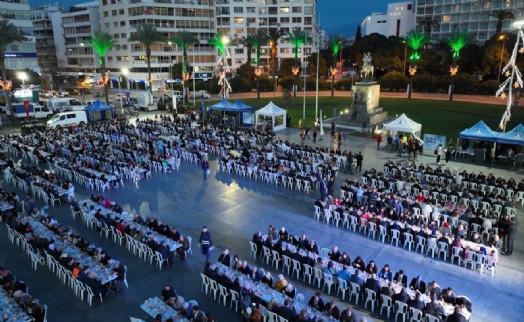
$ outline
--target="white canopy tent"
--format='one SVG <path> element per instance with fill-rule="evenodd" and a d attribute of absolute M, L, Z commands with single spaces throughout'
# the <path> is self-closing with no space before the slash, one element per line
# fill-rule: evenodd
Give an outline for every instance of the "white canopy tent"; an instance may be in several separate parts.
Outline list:
<path fill-rule="evenodd" d="M 384 124 L 384 129 L 389 131 L 396 132 L 401 132 L 414 134 L 416 137 L 420 137 L 421 128 L 421 124 L 414 121 L 409 118 L 404 114 L 402 114 L 396 119 L 388 123 Z"/>
<path fill-rule="evenodd" d="M 286 128 L 286 117 L 287 111 L 277 106 L 272 102 L 270 102 L 264 107 L 256 111 L 255 114 L 256 125 L 262 125 L 266 123 L 268 118 L 271 118 L 271 123 L 273 131 L 277 131 L 282 130 Z"/>

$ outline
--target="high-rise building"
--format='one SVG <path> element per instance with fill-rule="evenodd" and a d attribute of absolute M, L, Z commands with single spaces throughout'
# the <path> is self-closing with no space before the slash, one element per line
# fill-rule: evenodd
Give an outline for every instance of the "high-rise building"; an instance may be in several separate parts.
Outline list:
<path fill-rule="evenodd" d="M 98 65 L 98 60 L 91 47 L 87 46 L 87 42 L 94 33 L 100 29 L 100 19 L 98 11 L 98 2 L 92 2 L 88 3 L 80 4 L 70 7 L 69 12 L 54 12 L 50 14 L 53 28 L 53 33 L 60 76 L 62 81 L 70 84 L 72 82 L 64 80 L 64 77 L 75 78 L 79 76 L 92 76 L 96 74 L 95 69 Z"/>
<path fill-rule="evenodd" d="M 261 0 L 257 1 L 245 0 L 216 0 L 216 7 L 217 33 L 228 35 L 231 39 L 231 46 L 230 51 L 233 70 L 246 62 L 247 56 L 245 47 L 241 44 L 244 37 L 260 29 L 277 28 L 285 32 L 290 32 L 296 29 L 305 30 L 312 39 L 311 43 L 306 43 L 300 50 L 299 57 L 305 62 L 310 53 L 318 51 L 319 41 L 316 25 L 316 0 Z M 294 57 L 294 50 L 293 45 L 289 43 L 286 35 L 279 40 L 277 57 L 281 60 Z M 261 48 L 260 66 L 268 67 L 270 59 L 270 45 Z M 255 60 L 255 54 L 251 58 Z"/>
<path fill-rule="evenodd" d="M 107 65 L 111 78 L 119 77 L 123 68 L 129 69 L 129 85 L 136 89 L 145 89 L 147 79 L 147 65 L 144 45 L 138 42 L 129 42 L 128 40 L 136 31 L 138 27 L 146 23 L 153 24 L 165 39 L 165 43 L 156 43 L 151 46 L 151 58 L 152 86 L 153 90 L 157 90 L 163 86 L 163 80 L 169 80 L 171 67 L 175 62 L 182 62 L 182 50 L 169 40 L 176 38 L 178 32 L 185 31 L 191 32 L 199 42 L 188 48 L 188 63 L 194 67 L 194 74 L 197 79 L 210 78 L 214 73 L 216 62 L 216 50 L 206 41 L 216 33 L 215 22 L 215 8 L 213 0 L 154 0 L 145 2 L 139 1 L 107 0 L 100 0 L 100 28 L 107 31 L 117 39 L 117 45 L 106 55 Z"/>
<path fill-rule="evenodd" d="M 8 45 L 5 52 L 5 59 L 6 68 L 15 70 L 20 69 L 30 69 L 36 72 L 40 72 L 40 69 L 38 65 L 35 40 L 33 36 L 33 27 L 30 15 L 30 9 L 28 0 L 12 0 L 8 1 L 0 1 L 0 18 L 8 20 L 11 23 L 18 28 L 20 34 L 27 37 L 27 41 Z"/>
<path fill-rule="evenodd" d="M 524 0 L 491 0 L 487 1 L 471 0 L 438 1 L 434 0 L 417 0 L 416 17 L 416 24 L 421 25 L 422 21 L 435 22 L 430 28 L 430 33 L 433 40 L 447 39 L 454 31 L 468 31 L 471 40 L 482 43 L 491 37 L 496 33 L 497 18 L 490 15 L 498 10 L 508 10 L 512 12 L 517 19 L 522 18 L 524 13 Z M 511 30 L 511 19 L 506 19 L 502 25 L 502 32 L 507 32 Z"/>
<path fill-rule="evenodd" d="M 398 36 L 396 37 L 404 36 L 415 27 L 415 8 L 414 1 L 405 1 L 401 2 L 397 2 L 388 4 L 387 12 L 384 13 L 380 12 L 374 12 L 365 18 L 361 24 L 362 28 L 362 36 L 366 36 L 375 33 L 381 34 L 387 37 L 392 36 Z"/>
<path fill-rule="evenodd" d="M 58 68 L 54 38 L 53 33 L 53 28 L 51 18 L 51 14 L 55 12 L 60 12 L 64 9 L 60 4 L 56 3 L 31 8 L 31 19 L 33 23 L 33 33 L 35 38 L 38 63 L 40 67 L 42 77 L 45 86 L 51 89 L 54 79 L 58 72 Z"/>

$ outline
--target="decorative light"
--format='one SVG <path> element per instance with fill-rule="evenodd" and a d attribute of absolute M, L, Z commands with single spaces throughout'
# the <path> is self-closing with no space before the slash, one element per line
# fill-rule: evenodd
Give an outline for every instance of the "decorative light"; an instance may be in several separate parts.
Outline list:
<path fill-rule="evenodd" d="M 301 68 L 297 66 L 293 66 L 292 69 L 292 73 L 295 77 L 296 76 L 299 74 L 300 69 Z"/>
<path fill-rule="evenodd" d="M 12 87 L 12 81 L 10 80 L 5 81 L 5 82 L 1 80 L 0 81 L 0 87 L 2 87 L 4 91 L 10 91 Z"/>
<path fill-rule="evenodd" d="M 332 76 L 335 76 L 337 73 L 337 69 L 333 67 L 330 67 L 330 72 Z"/>
<path fill-rule="evenodd" d="M 509 70 L 506 70 L 505 75 L 507 77 L 509 77 L 511 74 Z"/>
<path fill-rule="evenodd" d="M 450 70 L 449 71 L 451 75 L 452 76 L 456 76 L 456 75 L 458 72 L 459 67 L 458 65 L 452 66 L 454 65 L 450 66 Z"/>
<path fill-rule="evenodd" d="M 417 72 L 417 66 L 411 66 L 410 64 L 409 68 L 409 72 L 410 76 L 414 76 Z"/>
<path fill-rule="evenodd" d="M 505 92 L 504 92 L 500 94 L 500 98 L 504 100 L 505 99 L 507 98 L 507 94 L 506 96 Z"/>
<path fill-rule="evenodd" d="M 514 88 L 517 89 L 520 87 L 519 83 L 517 82 L 514 83 Z"/>
<path fill-rule="evenodd" d="M 522 47 L 519 49 L 519 53 L 524 54 L 524 47 Z"/>
<path fill-rule="evenodd" d="M 254 72 L 257 77 L 259 77 L 262 73 L 262 68 L 255 68 L 255 71 Z"/>
<path fill-rule="evenodd" d="M 184 81 L 188 81 L 190 77 L 190 74 L 188 73 L 182 73 L 182 77 Z"/>

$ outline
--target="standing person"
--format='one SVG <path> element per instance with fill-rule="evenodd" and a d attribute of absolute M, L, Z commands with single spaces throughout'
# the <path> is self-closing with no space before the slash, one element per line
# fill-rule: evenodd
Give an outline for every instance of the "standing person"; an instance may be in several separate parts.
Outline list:
<path fill-rule="evenodd" d="M 335 184 L 334 180 L 334 176 L 331 176 L 328 180 L 327 185 L 328 195 L 330 196 L 334 196 L 334 184 Z"/>
<path fill-rule="evenodd" d="M 361 151 L 359 151 L 355 158 L 356 158 L 356 163 L 357 163 L 356 167 L 356 171 L 362 172 L 360 171 L 362 171 L 362 167 L 363 157 L 361 153 Z"/>
<path fill-rule="evenodd" d="M 336 127 L 334 121 L 332 121 L 331 126 L 331 137 L 334 137 Z"/>
<path fill-rule="evenodd" d="M 414 143 L 413 158 L 415 160 L 417 160 L 417 153 L 420 149 L 420 143 L 418 139 L 415 139 Z"/>
<path fill-rule="evenodd" d="M 445 151 L 445 158 L 446 164 L 448 163 L 451 158 L 453 150 L 453 149 L 452 145 L 448 145 L 447 149 Z"/>
<path fill-rule="evenodd" d="M 203 171 L 203 177 L 206 181 L 209 174 L 210 170 L 209 169 L 209 162 L 207 158 L 205 156 L 202 160 L 201 166 Z"/>
<path fill-rule="evenodd" d="M 316 129 L 317 128 L 313 129 L 313 143 L 316 143 L 317 136 L 317 132 Z"/>
<path fill-rule="evenodd" d="M 435 151 L 436 156 L 437 154 L 436 164 L 438 165 L 441 159 L 443 152 L 442 144 L 439 144 L 436 150 Z"/>
<path fill-rule="evenodd" d="M 304 144 L 305 138 L 305 132 L 304 128 L 301 128 L 300 133 L 301 142 L 301 146 L 305 145 Z"/>
<path fill-rule="evenodd" d="M 200 236 L 199 243 L 200 248 L 201 246 L 201 251 L 206 257 L 206 264 L 209 263 L 210 253 L 211 248 L 212 250 L 212 242 L 210 233 L 208 231 L 207 226 L 203 226 Z"/>
<path fill-rule="evenodd" d="M 382 141 L 382 137 L 381 133 L 379 133 L 376 138 L 377 146 L 377 150 L 381 149 L 380 148 L 380 145 Z"/>
<path fill-rule="evenodd" d="M 347 158 L 348 170 L 351 175 L 353 172 L 353 168 L 354 156 L 352 152 L 350 151 L 348 156 Z"/>
<path fill-rule="evenodd" d="M 512 222 L 507 231 L 508 235 L 506 254 L 508 256 L 512 255 L 513 249 L 514 239 L 515 241 L 518 225 L 519 224 L 517 219 L 516 217 L 512 219 Z"/>
<path fill-rule="evenodd" d="M 307 127 L 305 131 L 305 139 L 310 139 L 310 134 L 309 136 L 310 131 L 310 127 Z"/>
<path fill-rule="evenodd" d="M 322 202 L 325 202 L 326 198 L 327 198 L 328 190 L 325 179 L 327 178 L 323 177 L 320 182 L 320 194 L 321 194 L 320 198 Z"/>

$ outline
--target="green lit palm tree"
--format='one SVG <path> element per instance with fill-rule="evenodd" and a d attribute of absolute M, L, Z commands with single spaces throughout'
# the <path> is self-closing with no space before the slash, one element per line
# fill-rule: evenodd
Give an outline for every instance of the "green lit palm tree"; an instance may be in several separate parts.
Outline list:
<path fill-rule="evenodd" d="M 246 50 L 247 60 L 247 62 L 246 62 L 248 66 L 251 66 L 252 60 L 252 53 L 254 46 L 255 41 L 253 35 L 254 34 L 249 34 L 246 36 L 242 36 L 242 40 L 240 41 L 243 46 Z"/>
<path fill-rule="evenodd" d="M 330 37 L 329 47 L 333 56 L 333 61 L 331 73 L 332 78 L 331 91 L 331 97 L 334 97 L 334 80 L 336 68 L 337 57 L 339 52 L 341 51 L 344 40 L 344 38 L 339 35 L 335 34 Z"/>
<path fill-rule="evenodd" d="M 492 12 L 489 16 L 494 17 L 497 19 L 496 30 L 496 34 L 500 34 L 501 32 L 504 20 L 511 19 L 515 19 L 515 17 L 513 13 L 509 10 L 503 10 L 505 9 L 501 10 L 496 10 Z"/>
<path fill-rule="evenodd" d="M 229 41 L 228 35 L 222 35 L 218 34 L 208 39 L 208 44 L 212 45 L 218 50 L 220 58 L 220 62 L 219 68 L 220 74 L 219 85 L 222 86 L 221 94 L 223 98 L 227 98 L 227 91 L 231 89 L 228 80 L 227 82 L 226 73 L 227 72 L 224 68 L 227 63 L 226 57 L 226 51 Z"/>
<path fill-rule="evenodd" d="M 252 33 L 243 39 L 249 48 L 250 47 L 255 50 L 256 55 L 255 59 L 257 72 L 259 71 L 260 61 L 260 55 L 261 47 L 267 44 L 269 38 L 266 31 L 258 29 L 255 33 Z M 251 55 L 248 47 L 248 66 L 251 64 Z M 258 77 L 257 80 L 257 98 L 260 98 L 259 86 Z"/>
<path fill-rule="evenodd" d="M 311 37 L 303 30 L 299 29 L 287 33 L 289 40 L 289 42 L 293 45 L 294 49 L 295 68 L 299 68 L 300 66 L 298 58 L 299 47 L 300 48 L 307 42 L 311 41 Z M 294 83 L 293 90 L 294 88 L 293 93 L 294 97 L 296 97 L 296 87 Z M 298 76 L 298 72 L 297 74 L 294 76 L 297 76 Z M 295 81 L 296 81 L 296 77 L 295 77 Z"/>
<path fill-rule="evenodd" d="M 407 36 L 403 37 L 406 43 L 406 45 L 412 49 L 412 53 L 409 58 L 414 64 L 421 58 L 420 50 L 430 41 L 429 35 L 419 30 L 413 30 L 408 32 Z M 413 79 L 413 77 L 416 72 L 416 64 L 414 67 L 410 66 L 410 83 L 408 89 L 408 98 L 411 98 Z"/>
<path fill-rule="evenodd" d="M 278 42 L 281 37 L 285 35 L 285 32 L 280 29 L 274 28 L 269 28 L 267 32 L 269 44 L 271 47 L 271 56 L 272 66 L 273 76 L 274 86 L 274 90 L 276 90 L 276 81 L 277 59 L 277 50 Z"/>
<path fill-rule="evenodd" d="M 466 46 L 468 41 L 469 36 L 466 30 L 461 32 L 457 32 L 452 34 L 448 39 L 448 45 L 452 48 L 453 52 L 452 56 L 453 62 L 452 66 L 450 66 L 451 82 L 449 93 L 449 101 L 453 100 L 454 83 L 455 77 L 458 71 L 457 61 L 460 57 L 460 50 Z"/>
<path fill-rule="evenodd" d="M 165 42 L 164 36 L 157 29 L 154 25 L 150 24 L 144 24 L 137 27 L 136 33 L 132 34 L 128 41 L 133 42 L 138 42 L 142 43 L 145 47 L 148 75 L 149 91 L 152 92 L 151 80 L 151 45 L 155 43 Z"/>
<path fill-rule="evenodd" d="M 188 65 L 187 52 L 187 48 L 194 45 L 199 40 L 190 32 L 186 31 L 182 31 L 177 34 L 176 38 L 175 38 L 170 41 L 174 43 L 181 48 L 183 53 L 182 60 L 182 76 L 184 91 L 184 99 L 186 99 L 187 93 L 185 86 L 185 81 L 189 79 Z"/>
<path fill-rule="evenodd" d="M 93 35 L 91 35 L 90 39 L 86 41 L 86 42 L 99 57 L 99 61 L 101 78 L 104 88 L 104 92 L 106 104 L 109 104 L 108 89 L 108 78 L 106 74 L 106 62 L 105 57 L 108 51 L 114 47 L 116 43 L 116 39 L 106 31 L 98 31 Z"/>
<path fill-rule="evenodd" d="M 7 73 L 5 63 L 5 55 L 6 47 L 12 43 L 21 42 L 27 40 L 26 37 L 22 36 L 19 32 L 18 28 L 11 23 L 7 20 L 0 20 L 0 67 L 2 75 L 2 81 L 7 84 Z M 10 93 L 8 92 L 6 95 L 6 104 L 8 111 L 12 111 L 12 109 Z M 14 113 L 10 113 L 12 121 L 14 119 Z"/>
<path fill-rule="evenodd" d="M 228 36 L 218 34 L 214 36 L 209 38 L 208 40 L 208 44 L 212 45 L 218 50 L 219 54 L 219 56 L 222 56 L 227 46 L 227 43 L 223 40 Z"/>

